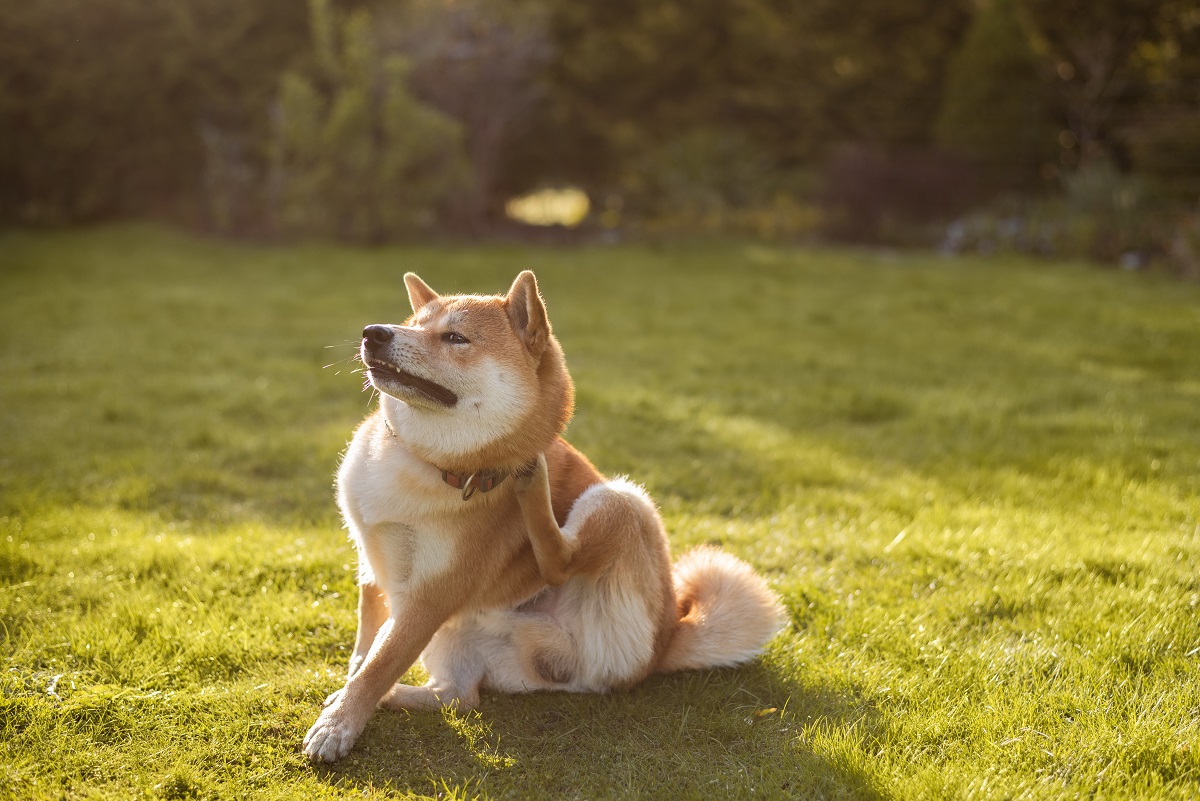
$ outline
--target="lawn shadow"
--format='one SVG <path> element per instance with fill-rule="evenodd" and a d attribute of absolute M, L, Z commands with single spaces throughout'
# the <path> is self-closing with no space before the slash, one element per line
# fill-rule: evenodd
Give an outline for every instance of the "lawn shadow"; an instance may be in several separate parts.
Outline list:
<path fill-rule="evenodd" d="M 590 409 L 578 415 L 566 437 L 609 475 L 627 475 L 635 482 L 645 484 L 665 511 L 737 517 L 773 514 L 796 486 L 836 487 L 845 482 L 844 470 L 826 453 L 792 446 L 795 435 L 777 422 L 731 413 L 704 398 L 659 396 L 644 387 L 632 391 L 615 385 L 602 392 L 594 390 L 579 393 Z"/>
<path fill-rule="evenodd" d="M 543 693 L 525 696 L 486 695 L 477 713 L 376 714 L 350 758 L 319 772 L 333 786 L 355 790 L 380 789 L 435 795 L 452 791 L 468 796 L 543 798 L 843 798 L 880 799 L 884 797 L 844 754 L 817 753 L 810 742 L 815 728 L 837 729 L 849 739 L 869 734 L 873 714 L 852 697 L 829 688 L 805 687 L 781 679 L 762 664 L 742 668 L 654 676 L 632 690 L 601 696 Z"/>

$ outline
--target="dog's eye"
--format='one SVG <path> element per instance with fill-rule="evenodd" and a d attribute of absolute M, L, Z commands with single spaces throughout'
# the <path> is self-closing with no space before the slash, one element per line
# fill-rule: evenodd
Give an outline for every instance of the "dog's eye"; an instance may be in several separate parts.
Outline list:
<path fill-rule="evenodd" d="M 469 340 L 464 336 L 457 332 L 452 331 L 443 333 L 441 337 L 444 342 L 451 344 L 468 344 Z"/>

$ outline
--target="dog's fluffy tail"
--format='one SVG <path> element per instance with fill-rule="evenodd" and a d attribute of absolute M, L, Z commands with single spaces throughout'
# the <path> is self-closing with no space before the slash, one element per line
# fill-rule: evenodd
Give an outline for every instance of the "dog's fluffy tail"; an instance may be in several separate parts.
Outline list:
<path fill-rule="evenodd" d="M 662 672 L 690 669 L 732 666 L 746 661 L 758 654 L 766 642 L 782 627 L 785 617 L 783 609 L 775 595 L 749 565 L 737 558 L 715 548 L 701 547 L 684 554 L 673 567 L 673 578 L 679 619 L 676 630 L 658 668 Z"/>

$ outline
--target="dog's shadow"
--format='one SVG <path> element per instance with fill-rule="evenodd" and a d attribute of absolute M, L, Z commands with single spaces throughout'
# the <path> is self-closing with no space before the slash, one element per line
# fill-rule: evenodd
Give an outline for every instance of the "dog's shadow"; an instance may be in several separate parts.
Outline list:
<path fill-rule="evenodd" d="M 319 772 L 324 780 L 345 790 L 386 789 L 439 797 L 604 798 L 788 798 L 832 797 L 878 799 L 882 794 L 831 745 L 871 736 L 872 714 L 846 693 L 794 684 L 774 676 L 763 666 L 656 676 L 631 690 L 602 696 L 543 693 L 525 696 L 485 695 L 479 711 L 413 714 L 377 712 L 350 757 Z M 821 727 L 835 736 L 813 740 Z"/>

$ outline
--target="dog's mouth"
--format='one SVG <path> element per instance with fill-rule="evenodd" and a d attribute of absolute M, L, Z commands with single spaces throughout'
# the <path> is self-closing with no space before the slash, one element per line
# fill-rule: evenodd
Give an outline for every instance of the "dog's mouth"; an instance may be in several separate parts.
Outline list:
<path fill-rule="evenodd" d="M 414 391 L 439 404 L 449 407 L 455 406 L 459 397 L 451 390 L 434 382 L 403 370 L 393 363 L 373 357 L 365 357 L 364 362 L 368 369 L 371 382 L 382 391 L 386 391 L 386 385 L 398 385 Z"/>

